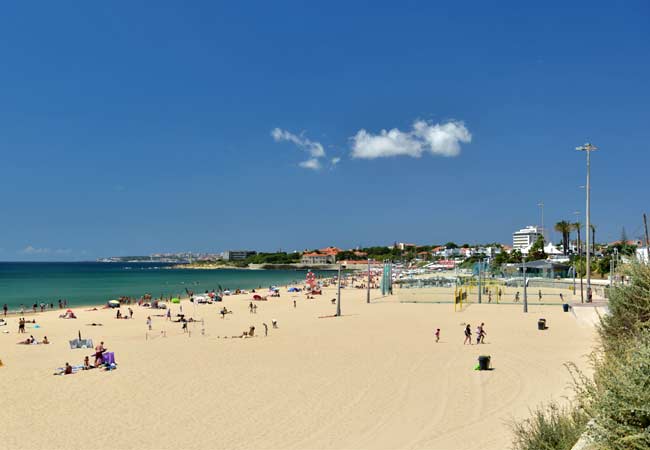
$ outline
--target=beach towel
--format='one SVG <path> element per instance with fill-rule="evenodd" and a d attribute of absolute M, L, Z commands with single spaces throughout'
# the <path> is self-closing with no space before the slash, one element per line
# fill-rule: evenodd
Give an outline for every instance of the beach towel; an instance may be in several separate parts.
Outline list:
<path fill-rule="evenodd" d="M 103 362 L 108 365 L 113 365 L 117 364 L 115 362 L 114 352 L 105 352 L 103 355 Z"/>

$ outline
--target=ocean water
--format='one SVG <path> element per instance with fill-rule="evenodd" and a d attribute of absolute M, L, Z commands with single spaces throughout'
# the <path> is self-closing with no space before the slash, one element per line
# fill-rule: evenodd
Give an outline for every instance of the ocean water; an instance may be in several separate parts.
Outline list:
<path fill-rule="evenodd" d="M 306 271 L 276 270 L 261 270 L 257 271 L 229 269 L 217 270 L 169 269 L 170 265 L 161 263 L 96 263 L 92 262 L 70 263 L 0 262 L 0 305 L 7 303 L 11 310 L 18 309 L 22 303 L 27 310 L 35 303 L 54 303 L 56 308 L 59 299 L 66 299 L 69 305 L 79 305 L 102 304 L 109 300 L 123 296 L 139 297 L 145 293 L 150 293 L 154 296 L 185 295 L 186 289 L 199 293 L 214 289 L 249 289 L 261 286 L 265 288 L 274 284 L 287 284 L 305 281 Z"/>

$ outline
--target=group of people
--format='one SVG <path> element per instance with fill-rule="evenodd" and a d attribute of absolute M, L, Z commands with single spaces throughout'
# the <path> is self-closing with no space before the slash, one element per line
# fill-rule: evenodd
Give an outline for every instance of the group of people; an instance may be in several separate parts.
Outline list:
<path fill-rule="evenodd" d="M 97 368 L 103 364 L 104 364 L 104 353 L 108 352 L 104 345 L 103 340 L 100 344 L 95 347 L 94 360 L 94 364 L 91 364 L 90 360 L 90 356 L 85 356 L 82 366 L 80 368 L 83 370 L 91 370 L 89 369 Z M 53 373 L 56 375 L 68 375 L 74 373 L 74 368 L 67 361 L 64 367 L 57 372 Z M 79 369 L 79 366 L 76 367 Z"/>
<path fill-rule="evenodd" d="M 486 332 L 484 327 L 484 323 L 481 323 L 476 329 L 476 345 L 484 343 L 484 339 L 486 335 Z M 465 337 L 464 344 L 468 344 L 472 345 L 472 333 L 470 324 L 466 324 L 464 332 Z"/>
<path fill-rule="evenodd" d="M 40 343 L 33 335 L 29 335 L 31 336 L 23 341 L 19 341 L 18 344 L 27 345 L 45 344 L 49 344 L 50 343 L 46 335 Z"/>

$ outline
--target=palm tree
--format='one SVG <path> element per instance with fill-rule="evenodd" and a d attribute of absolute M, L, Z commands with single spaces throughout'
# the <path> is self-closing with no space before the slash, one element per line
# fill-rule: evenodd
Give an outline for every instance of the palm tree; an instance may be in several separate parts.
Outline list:
<path fill-rule="evenodd" d="M 572 228 L 572 224 L 569 223 L 563 220 L 555 224 L 554 229 L 558 232 L 562 234 L 563 252 L 565 256 L 568 254 L 568 251 L 570 239 L 570 235 Z"/>
<path fill-rule="evenodd" d="M 582 258 L 581 241 L 581 237 L 580 232 L 582 225 L 579 221 L 572 224 L 573 228 L 577 231 L 578 253 L 579 261 L 582 266 Z M 580 270 L 580 281 L 581 299 L 581 303 L 584 303 L 583 280 L 582 270 Z"/>
<path fill-rule="evenodd" d="M 595 236 L 596 228 L 594 224 L 590 224 L 590 228 L 592 240 L 591 245 L 592 243 L 592 252 L 595 257 Z"/>

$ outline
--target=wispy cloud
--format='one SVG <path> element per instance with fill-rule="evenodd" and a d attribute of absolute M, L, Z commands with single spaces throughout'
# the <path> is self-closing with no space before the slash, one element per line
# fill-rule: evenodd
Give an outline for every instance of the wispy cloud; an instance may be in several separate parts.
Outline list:
<path fill-rule="evenodd" d="M 331 160 L 331 165 L 334 166 L 338 164 L 341 160 L 341 158 L 339 157 L 333 157 Z"/>
<path fill-rule="evenodd" d="M 314 170 L 319 170 L 322 166 L 318 158 L 324 158 L 326 154 L 323 146 L 320 142 L 312 141 L 301 135 L 297 135 L 285 130 L 278 128 L 274 128 L 271 133 L 272 138 L 277 142 L 287 141 L 292 143 L 309 153 L 310 158 L 298 164 L 301 167 Z"/>
<path fill-rule="evenodd" d="M 450 157 L 457 156 L 461 150 L 461 143 L 469 143 L 472 139 L 472 135 L 462 122 L 452 121 L 440 124 L 433 124 L 422 120 L 418 120 L 413 123 L 411 130 L 403 131 L 395 128 L 390 130 L 382 130 L 377 134 L 372 134 L 363 129 L 359 130 L 351 139 L 352 143 L 352 158 L 371 159 L 396 156 L 408 156 L 417 158 L 421 157 L 423 153 L 428 152 L 432 154 Z"/>
<path fill-rule="evenodd" d="M 53 249 L 45 247 L 36 247 L 29 245 L 20 251 L 20 253 L 28 255 L 46 255 L 50 254 L 61 255 L 68 255 L 73 251 L 70 249 Z"/>

